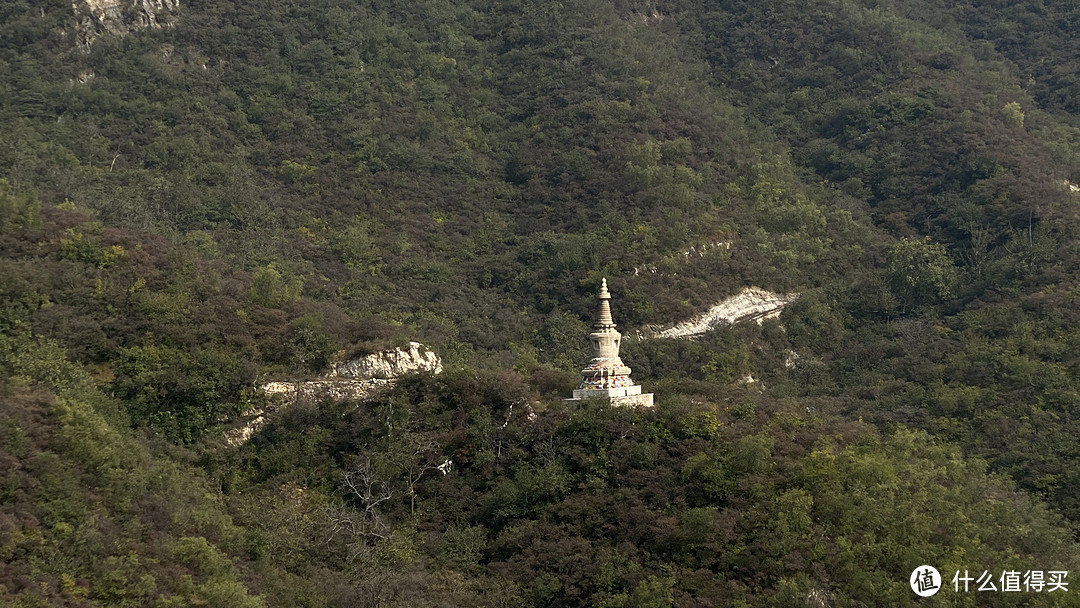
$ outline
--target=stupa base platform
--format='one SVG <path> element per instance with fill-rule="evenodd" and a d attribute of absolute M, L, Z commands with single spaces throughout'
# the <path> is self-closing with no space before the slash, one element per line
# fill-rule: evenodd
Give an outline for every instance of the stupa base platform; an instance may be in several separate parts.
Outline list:
<path fill-rule="evenodd" d="M 603 398 L 609 399 L 614 406 L 653 407 L 654 393 L 643 394 L 641 385 L 632 385 L 634 386 L 600 389 L 577 389 L 573 391 L 574 397 L 562 400 L 567 403 L 579 402 L 586 399 Z"/>

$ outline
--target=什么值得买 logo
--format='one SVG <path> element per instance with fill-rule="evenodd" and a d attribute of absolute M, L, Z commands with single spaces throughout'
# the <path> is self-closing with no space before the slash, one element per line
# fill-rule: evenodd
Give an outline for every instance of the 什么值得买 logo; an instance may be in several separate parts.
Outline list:
<path fill-rule="evenodd" d="M 913 570 L 909 578 L 909 583 L 913 592 L 922 597 L 929 597 L 935 594 L 940 590 L 942 581 L 939 571 L 934 567 L 927 565 L 922 565 Z"/>

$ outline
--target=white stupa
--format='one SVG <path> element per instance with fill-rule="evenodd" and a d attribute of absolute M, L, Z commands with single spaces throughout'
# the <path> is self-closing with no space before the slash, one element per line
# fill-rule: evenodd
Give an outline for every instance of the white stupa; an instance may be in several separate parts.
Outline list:
<path fill-rule="evenodd" d="M 589 364 L 581 371 L 583 378 L 580 387 L 573 392 L 573 397 L 564 401 L 572 402 L 584 399 L 604 397 L 610 399 L 613 404 L 623 406 L 636 406 L 653 407 L 653 393 L 643 394 L 641 385 L 635 385 L 630 377 L 631 369 L 623 364 L 619 356 L 621 335 L 617 330 L 610 311 L 610 295 L 607 288 L 606 279 L 603 280 L 599 295 L 600 302 L 599 317 L 590 334 L 593 357 Z"/>

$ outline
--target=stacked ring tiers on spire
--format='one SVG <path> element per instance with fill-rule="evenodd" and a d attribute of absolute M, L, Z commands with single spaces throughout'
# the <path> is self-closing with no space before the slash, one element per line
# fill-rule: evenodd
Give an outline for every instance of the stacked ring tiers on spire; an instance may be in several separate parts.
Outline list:
<path fill-rule="evenodd" d="M 599 293 L 600 305 L 600 312 L 598 320 L 593 329 L 599 330 L 614 329 L 615 324 L 612 318 L 610 307 L 610 294 L 607 287 L 606 278 L 603 278 L 601 288 Z"/>

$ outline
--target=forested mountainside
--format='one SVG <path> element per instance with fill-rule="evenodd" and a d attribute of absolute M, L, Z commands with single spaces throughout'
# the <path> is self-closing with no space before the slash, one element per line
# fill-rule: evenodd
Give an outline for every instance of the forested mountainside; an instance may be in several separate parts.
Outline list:
<path fill-rule="evenodd" d="M 1077 605 L 1075 592 L 954 592 L 953 571 L 1080 571 L 1080 248 L 1079 6 L 1059 0 L 887 0 L 576 2 L 182 0 L 175 2 L 0 0 L 0 606 L 680 606 Z M 799 296 L 778 318 L 716 330 L 697 339 L 626 339 L 622 357 L 658 400 L 653 411 L 561 403 L 575 385 L 603 276 L 621 328 L 672 325 L 749 286 Z M 312 379 L 341 357 L 380 351 L 414 339 L 441 355 L 444 374 L 402 378 L 394 389 L 366 402 L 301 402 L 279 412 L 244 445 L 228 446 L 221 433 L 244 412 L 265 406 L 262 381 Z M 922 601 L 907 586 L 913 567 L 935 564 L 948 588 Z"/>

